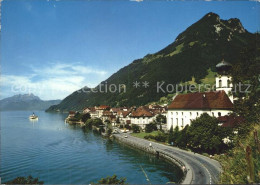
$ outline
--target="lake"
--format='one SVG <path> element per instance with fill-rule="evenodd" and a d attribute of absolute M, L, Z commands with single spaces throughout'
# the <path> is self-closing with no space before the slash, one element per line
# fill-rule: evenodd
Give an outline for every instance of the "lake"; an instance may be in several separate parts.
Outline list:
<path fill-rule="evenodd" d="M 46 184 L 88 184 L 92 182 L 96 182 L 101 178 L 115 174 L 119 177 L 127 177 L 127 183 L 134 184 L 149 184 L 145 175 L 146 174 L 152 184 L 165 184 L 168 182 L 178 182 L 183 175 L 181 170 L 175 165 L 146 153 L 104 138 L 90 130 L 84 130 L 80 127 L 69 125 L 63 121 L 68 114 L 47 113 L 43 111 L 34 112 L 39 116 L 39 120 L 32 122 L 28 118 L 32 112 L 24 111 L 14 111 L 10 112 L 1 112 L 1 160 L 0 175 L 2 183 L 20 176 L 26 176 L 31 175 L 38 178 Z"/>

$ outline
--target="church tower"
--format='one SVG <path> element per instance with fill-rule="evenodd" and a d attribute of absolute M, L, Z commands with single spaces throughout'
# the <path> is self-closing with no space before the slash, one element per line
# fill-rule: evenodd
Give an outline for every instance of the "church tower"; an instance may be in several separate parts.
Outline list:
<path fill-rule="evenodd" d="M 223 59 L 221 62 L 216 65 L 217 73 L 218 73 L 216 77 L 216 91 L 224 90 L 229 97 L 232 103 L 233 103 L 232 87 L 233 87 L 232 82 L 231 84 L 232 79 L 230 73 L 230 69 L 232 68 L 231 64 L 230 64 Z"/>

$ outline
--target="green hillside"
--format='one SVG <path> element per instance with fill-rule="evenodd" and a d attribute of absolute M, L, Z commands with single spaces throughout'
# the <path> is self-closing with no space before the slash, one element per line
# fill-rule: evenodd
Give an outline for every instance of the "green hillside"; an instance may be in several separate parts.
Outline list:
<path fill-rule="evenodd" d="M 102 83 L 108 84 L 126 84 L 126 92 L 108 93 L 85 93 L 81 91 L 77 91 L 68 96 L 58 105 L 50 107 L 47 111 L 67 111 L 72 109 L 79 110 L 87 106 L 91 106 L 105 104 L 112 106 L 121 106 L 144 105 L 150 102 L 155 102 L 159 101 L 161 97 L 166 97 L 170 94 L 174 94 L 174 92 L 157 92 L 157 82 L 165 82 L 165 84 L 177 84 L 186 82 L 191 83 L 214 83 L 215 65 L 224 59 L 234 65 L 239 59 L 240 51 L 250 46 L 258 46 L 259 42 L 256 38 L 257 34 L 249 33 L 242 25 L 238 19 L 221 20 L 217 14 L 209 13 L 189 27 L 176 38 L 174 42 L 156 53 L 147 55 L 141 59 L 137 59 L 127 66 L 115 73 Z M 146 81 L 149 82 L 149 88 L 140 87 L 138 88 L 133 87 L 134 81 L 142 82 Z M 163 90 L 167 85 L 163 85 Z"/>

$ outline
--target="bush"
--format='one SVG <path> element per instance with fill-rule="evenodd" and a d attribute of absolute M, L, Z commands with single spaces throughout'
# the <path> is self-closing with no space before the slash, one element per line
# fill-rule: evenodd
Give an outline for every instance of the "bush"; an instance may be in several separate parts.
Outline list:
<path fill-rule="evenodd" d="M 118 184 L 122 185 L 125 184 L 126 178 L 122 178 L 118 179 L 117 176 L 118 175 L 114 175 L 110 177 L 111 176 L 109 176 L 105 178 L 101 178 L 98 182 L 97 184 L 115 184 L 119 185 Z M 94 184 L 96 183 L 92 183 L 90 184 Z"/>
<path fill-rule="evenodd" d="M 74 117 L 75 118 L 79 120 L 82 118 L 82 114 L 81 114 L 78 112 L 77 111 Z"/>
<path fill-rule="evenodd" d="M 6 184 L 44 184 L 44 183 L 43 181 L 39 181 L 39 179 L 37 178 L 33 178 L 31 175 L 27 177 L 18 177 L 10 181 L 6 182 Z"/>
<path fill-rule="evenodd" d="M 140 127 L 137 125 L 133 124 L 132 127 L 133 133 L 140 133 Z"/>
<path fill-rule="evenodd" d="M 152 135 L 148 135 L 144 136 L 144 139 L 152 139 L 156 138 Z"/>
<path fill-rule="evenodd" d="M 126 124 L 125 127 L 126 129 L 131 130 L 131 126 L 128 124 Z"/>
<path fill-rule="evenodd" d="M 145 132 L 148 133 L 152 132 L 153 131 L 157 130 L 157 126 L 156 123 L 153 122 L 148 124 L 145 126 Z"/>
<path fill-rule="evenodd" d="M 76 122 L 80 121 L 80 119 L 75 117 L 71 117 L 73 118 L 69 118 L 69 121 Z"/>
<path fill-rule="evenodd" d="M 167 138 L 167 135 L 166 134 L 162 132 L 158 132 L 158 134 L 154 136 L 154 139 L 157 141 L 161 142 L 165 142 Z"/>

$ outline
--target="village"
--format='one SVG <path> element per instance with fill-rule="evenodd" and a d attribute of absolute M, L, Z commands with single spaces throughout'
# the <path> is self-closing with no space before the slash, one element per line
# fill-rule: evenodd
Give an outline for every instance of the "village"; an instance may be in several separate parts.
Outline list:
<path fill-rule="evenodd" d="M 222 60 L 216 67 L 218 73 L 215 78 L 216 86 L 215 91 L 205 92 L 199 92 L 184 94 L 178 94 L 173 97 L 172 101 L 168 106 L 165 104 L 163 105 L 153 104 L 137 107 L 118 107 L 116 108 L 105 105 L 84 108 L 81 112 L 81 114 L 89 114 L 90 118 L 94 119 L 99 118 L 104 123 L 109 123 L 114 127 L 122 128 L 120 129 L 125 132 L 129 131 L 132 127 L 134 125 L 138 126 L 143 132 L 147 125 L 153 122 L 159 123 L 157 126 L 160 130 L 169 131 L 171 127 L 177 127 L 181 130 L 186 126 L 191 124 L 192 120 L 199 118 L 202 114 L 206 113 L 212 117 L 216 117 L 219 121 L 219 126 L 228 127 L 234 127 L 243 120 L 241 117 L 232 115 L 232 113 L 234 98 L 232 94 L 232 90 L 233 84 L 231 83 L 232 79 L 229 72 L 232 67 L 228 62 Z M 73 120 L 77 112 L 71 110 L 67 119 L 66 120 L 71 123 L 79 123 L 83 124 L 80 120 Z"/>

